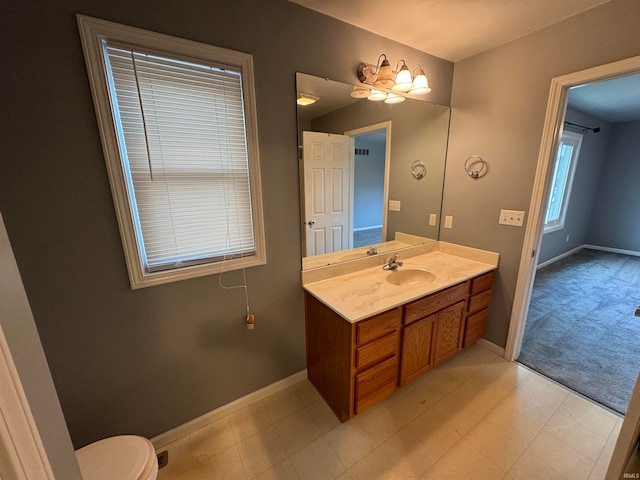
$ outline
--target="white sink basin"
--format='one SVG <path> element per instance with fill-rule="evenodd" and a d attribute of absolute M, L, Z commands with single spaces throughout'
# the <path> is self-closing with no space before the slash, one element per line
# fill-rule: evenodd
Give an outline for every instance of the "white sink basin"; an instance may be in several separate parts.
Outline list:
<path fill-rule="evenodd" d="M 390 284 L 398 286 L 411 286 L 428 283 L 434 281 L 436 277 L 433 273 L 425 269 L 415 268 L 403 269 L 401 268 L 392 272 L 384 279 Z"/>

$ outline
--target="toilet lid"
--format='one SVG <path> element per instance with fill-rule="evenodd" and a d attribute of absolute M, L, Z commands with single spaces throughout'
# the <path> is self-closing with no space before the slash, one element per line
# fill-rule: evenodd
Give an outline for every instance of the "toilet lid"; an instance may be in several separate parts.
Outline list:
<path fill-rule="evenodd" d="M 86 446 L 76 451 L 77 460 L 84 480 L 146 480 L 145 476 L 151 469 L 148 464 L 151 458 L 155 462 L 155 452 L 150 441 L 142 437 L 130 435 L 124 435 L 104 439 Z"/>

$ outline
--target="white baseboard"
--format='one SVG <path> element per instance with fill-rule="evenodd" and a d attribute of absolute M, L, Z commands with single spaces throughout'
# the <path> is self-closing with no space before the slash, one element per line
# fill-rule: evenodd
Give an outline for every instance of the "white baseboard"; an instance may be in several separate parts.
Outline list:
<path fill-rule="evenodd" d="M 559 255 L 537 265 L 536 268 L 537 269 L 547 266 L 557 261 L 576 253 L 584 248 L 588 248 L 588 246 L 583 244 Z"/>
<path fill-rule="evenodd" d="M 155 449 L 157 450 L 183 437 L 191 434 L 203 427 L 271 395 L 287 388 L 307 378 L 307 371 L 305 369 L 256 391 L 213 410 L 188 422 L 159 435 L 151 439 Z"/>
<path fill-rule="evenodd" d="M 583 249 L 587 249 L 623 254 L 633 256 L 640 256 L 640 252 L 638 251 L 627 250 L 609 247 L 587 244 L 583 244 L 537 265 L 536 270 L 549 265 L 561 259 L 569 256 Z"/>
<path fill-rule="evenodd" d="M 620 249 L 594 245 L 586 244 L 582 246 L 588 249 L 597 250 L 628 255 L 633 256 L 640 256 L 640 252 L 636 251 Z"/>
<path fill-rule="evenodd" d="M 378 229 L 382 228 L 382 225 L 373 225 L 371 226 L 370 226 L 354 228 L 353 231 L 356 232 L 371 230 Z"/>
<path fill-rule="evenodd" d="M 499 356 L 504 358 L 505 354 L 505 349 L 483 338 L 482 338 L 476 341 L 476 343 Z"/>

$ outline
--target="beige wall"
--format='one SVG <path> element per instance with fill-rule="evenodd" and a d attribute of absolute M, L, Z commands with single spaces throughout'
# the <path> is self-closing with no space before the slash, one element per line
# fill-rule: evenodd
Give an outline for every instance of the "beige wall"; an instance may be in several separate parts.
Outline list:
<path fill-rule="evenodd" d="M 551 78 L 640 54 L 640 2 L 636 0 L 615 0 L 609 3 L 525 37 L 455 64 L 452 98 L 452 116 L 442 214 L 454 216 L 454 229 L 441 229 L 441 239 L 499 252 L 501 256 L 497 283 L 486 338 L 501 346 L 505 345 L 524 237 L 525 229 L 498 225 L 499 209 L 526 210 L 528 216 Z M 479 181 L 469 178 L 463 169 L 464 160 L 471 154 L 481 155 L 490 165 L 489 173 Z"/>

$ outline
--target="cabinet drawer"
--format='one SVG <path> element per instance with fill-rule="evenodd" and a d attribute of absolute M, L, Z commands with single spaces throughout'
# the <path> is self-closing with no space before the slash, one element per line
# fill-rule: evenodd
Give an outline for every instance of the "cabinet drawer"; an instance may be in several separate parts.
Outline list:
<path fill-rule="evenodd" d="M 467 297 L 469 290 L 469 281 L 448 288 L 444 290 L 425 297 L 409 304 L 405 308 L 405 317 L 404 321 L 405 325 L 425 317 L 440 310 L 463 300 Z"/>
<path fill-rule="evenodd" d="M 355 365 L 357 369 L 371 365 L 388 358 L 397 355 L 399 351 L 400 331 L 395 331 L 395 332 L 367 344 L 356 349 Z"/>
<path fill-rule="evenodd" d="M 374 405 L 394 392 L 397 384 L 398 368 L 398 360 L 395 356 L 355 376 L 355 413 L 357 414 Z"/>
<path fill-rule="evenodd" d="M 495 271 L 492 271 L 475 278 L 472 280 L 471 289 L 471 296 L 491 288 L 492 287 L 495 275 Z"/>
<path fill-rule="evenodd" d="M 468 317 L 466 323 L 463 347 L 468 347 L 484 336 L 488 318 L 488 309 L 485 309 L 477 313 Z"/>
<path fill-rule="evenodd" d="M 369 319 L 357 323 L 356 328 L 356 344 L 361 345 L 381 337 L 400 329 L 401 310 L 399 307 Z"/>
<path fill-rule="evenodd" d="M 474 313 L 488 307 L 489 306 L 492 293 L 492 289 L 490 289 L 470 297 L 468 309 L 468 313 Z"/>

